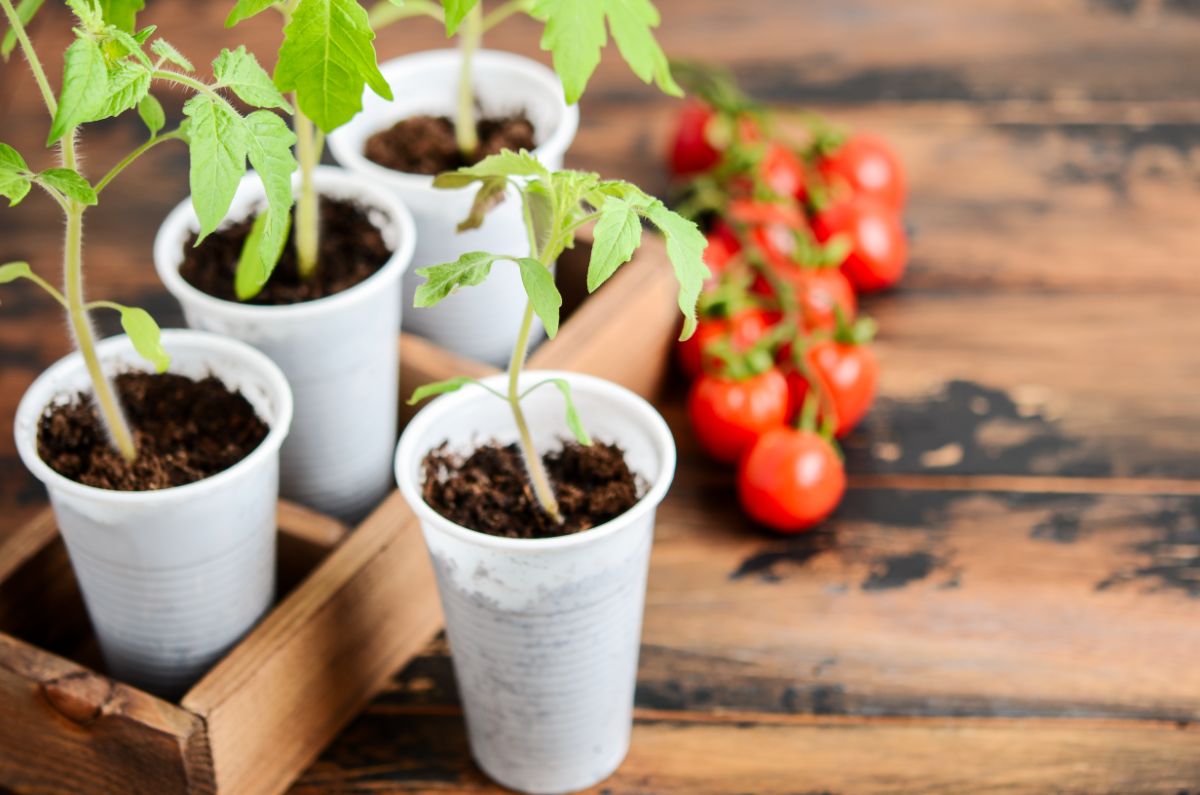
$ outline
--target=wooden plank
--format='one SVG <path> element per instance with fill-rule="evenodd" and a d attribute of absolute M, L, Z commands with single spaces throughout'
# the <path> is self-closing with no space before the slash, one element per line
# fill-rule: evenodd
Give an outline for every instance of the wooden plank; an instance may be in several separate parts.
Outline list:
<path fill-rule="evenodd" d="M 213 773 L 202 721 L 182 709 L 91 672 L 75 664 L 0 633 L 0 697 L 5 709 L 0 725 L 0 783 L 21 792 L 117 792 L 156 795 L 179 792 L 214 793 Z"/>
<path fill-rule="evenodd" d="M 880 324 L 881 397 L 861 430 L 846 441 L 849 469 L 856 473 L 903 473 L 1190 478 L 1200 477 L 1200 415 L 1190 394 L 1179 386 L 1181 377 L 1200 372 L 1200 348 L 1182 341 L 1200 338 L 1200 320 L 1190 296 L 1157 296 L 1138 301 L 1119 294 L 943 294 L 902 292 L 868 305 Z"/>
<path fill-rule="evenodd" d="M 183 698 L 184 707 L 202 717 L 207 724 L 218 784 L 223 795 L 272 793 L 282 790 L 386 681 L 389 675 L 427 642 L 442 622 L 433 576 L 416 521 L 396 491 L 307 579 L 305 587 L 292 592 L 240 645 Z"/>
<path fill-rule="evenodd" d="M 638 709 L 629 757 L 612 778 L 585 792 L 612 795 L 652 793 L 791 795 L 798 793 L 851 793 L 867 795 L 959 795 L 966 792 L 1036 795 L 1053 792 L 1099 795 L 1178 795 L 1193 791 L 1200 774 L 1200 728 L 1143 722 L 1018 720 L 914 720 L 811 718 L 792 716 L 771 722 L 747 713 L 681 718 L 678 714 Z M 460 715 L 427 709 L 393 711 L 373 708 L 355 722 L 344 739 L 293 788 L 292 794 L 436 792 L 502 793 L 471 764 Z"/>
<path fill-rule="evenodd" d="M 764 535 L 739 514 L 729 477 L 685 457 L 676 484 L 660 510 L 647 599 L 637 705 L 693 713 L 735 710 L 782 714 L 908 715 L 913 716 L 1114 717 L 1195 722 L 1200 719 L 1200 674 L 1193 663 L 1200 636 L 1194 617 L 1200 593 L 1200 495 L 1139 495 L 852 489 L 833 520 L 817 532 L 789 538 Z M 446 645 L 439 641 L 424 651 L 374 704 L 378 709 L 455 705 L 457 698 Z"/>

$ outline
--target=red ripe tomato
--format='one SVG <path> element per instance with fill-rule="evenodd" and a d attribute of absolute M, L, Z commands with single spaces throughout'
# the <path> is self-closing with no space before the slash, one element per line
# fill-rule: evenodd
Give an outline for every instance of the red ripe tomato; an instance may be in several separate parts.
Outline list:
<path fill-rule="evenodd" d="M 902 209 L 905 201 L 906 183 L 903 168 L 892 147 L 880 137 L 866 133 L 859 133 L 852 136 L 839 148 L 819 161 L 818 170 L 830 183 L 844 182 L 855 194 L 874 197 L 897 212 Z"/>
<path fill-rule="evenodd" d="M 808 370 L 824 385 L 824 395 L 832 402 L 836 415 L 835 436 L 843 437 L 856 427 L 868 411 L 874 399 L 878 384 L 879 370 L 878 362 L 871 348 L 866 345 L 855 345 L 826 340 L 812 344 L 806 353 L 805 360 Z M 798 410 L 802 405 L 810 387 L 806 378 L 798 372 L 791 372 L 787 375 L 793 410 Z M 821 404 L 821 411 L 825 411 L 825 405 Z"/>
<path fill-rule="evenodd" d="M 795 152 L 781 144 L 773 142 L 768 144 L 764 157 L 760 164 L 760 175 L 763 182 L 771 191 L 779 196 L 802 200 L 806 194 L 805 182 L 806 178 L 803 162 Z"/>
<path fill-rule="evenodd" d="M 688 401 L 688 408 L 693 430 L 702 447 L 717 460 L 729 463 L 736 462 L 763 433 L 783 425 L 787 418 L 789 399 L 787 381 L 779 370 L 773 368 L 741 381 L 703 375 L 693 384 Z"/>
<path fill-rule="evenodd" d="M 708 344 L 728 336 L 735 351 L 746 351 L 765 336 L 771 327 L 771 320 L 765 311 L 754 308 L 747 308 L 736 312 L 727 318 L 701 319 L 694 334 L 689 338 L 678 343 L 677 354 L 680 367 L 689 378 L 696 378 L 705 370 L 704 350 Z M 714 367 L 720 361 L 710 356 L 709 365 Z"/>
<path fill-rule="evenodd" d="M 772 261 L 780 278 L 785 279 L 791 283 L 800 307 L 804 328 L 810 331 L 822 329 L 834 330 L 837 325 L 837 309 L 839 308 L 846 323 L 852 322 L 857 316 L 857 297 L 848 279 L 837 268 L 803 268 L 791 263 L 783 265 Z M 770 282 L 760 274 L 750 287 L 753 291 L 765 297 L 775 294 Z"/>
<path fill-rule="evenodd" d="M 834 329 L 837 325 L 837 309 L 839 308 L 846 323 L 853 322 L 857 314 L 857 298 L 852 286 L 844 274 L 837 268 L 810 268 L 806 269 L 794 269 L 792 280 L 798 292 L 805 327 L 810 330 L 823 329 Z"/>
<path fill-rule="evenodd" d="M 808 529 L 822 521 L 837 507 L 845 491 L 846 479 L 843 465 L 829 442 L 816 433 L 789 428 L 785 426 L 768 431 L 760 437 L 741 461 L 738 474 L 738 492 L 743 509 L 755 520 L 780 532 L 793 533 Z"/>
<path fill-rule="evenodd" d="M 710 276 L 704 286 L 706 290 L 715 287 L 731 259 L 738 253 L 738 247 L 735 239 L 732 245 L 726 237 L 716 232 L 711 232 L 706 235 L 707 245 L 703 255 L 703 260 L 710 270 Z"/>
<path fill-rule="evenodd" d="M 846 201 L 835 203 L 814 218 L 813 230 L 818 240 L 824 242 L 837 235 L 844 235 L 850 243 L 850 252 L 840 268 L 859 292 L 870 292 L 890 287 L 898 282 L 907 264 L 907 240 L 900 219 L 894 210 L 867 196 L 859 196 Z"/>
<path fill-rule="evenodd" d="M 792 229 L 803 229 L 806 225 L 805 218 L 799 207 L 793 204 L 762 201 L 751 199 L 734 199 L 729 202 L 728 217 L 734 222 L 747 225 L 779 225 Z"/>
<path fill-rule="evenodd" d="M 673 173 L 681 176 L 705 172 L 717 164 L 720 159 L 720 153 L 709 141 L 707 134 L 709 123 L 715 116 L 714 110 L 705 104 L 697 102 L 687 102 L 680 113 L 670 155 L 670 162 Z"/>

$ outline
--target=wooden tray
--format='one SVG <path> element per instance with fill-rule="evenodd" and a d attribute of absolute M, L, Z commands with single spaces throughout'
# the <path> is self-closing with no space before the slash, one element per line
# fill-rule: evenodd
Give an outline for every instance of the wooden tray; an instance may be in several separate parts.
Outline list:
<path fill-rule="evenodd" d="M 335 521 L 287 503 L 280 506 L 279 576 L 281 600 L 261 623 L 176 704 L 106 678 L 67 555 L 49 509 L 0 545 L 0 787 L 22 792 L 271 794 L 281 792 L 309 765 L 338 732 L 439 631 L 443 618 L 417 520 L 395 491 L 352 533 Z M 586 235 L 559 261 L 558 280 L 564 296 L 564 322 L 556 339 L 537 348 L 529 367 L 569 369 L 603 376 L 646 395 L 656 392 L 664 377 L 672 336 L 678 324 L 673 279 L 661 240 L 648 236 L 636 259 L 592 297 L 584 289 L 589 243 Z M 423 339 L 401 335 L 402 395 L 429 380 L 491 372 L 493 368 L 455 355 Z"/>

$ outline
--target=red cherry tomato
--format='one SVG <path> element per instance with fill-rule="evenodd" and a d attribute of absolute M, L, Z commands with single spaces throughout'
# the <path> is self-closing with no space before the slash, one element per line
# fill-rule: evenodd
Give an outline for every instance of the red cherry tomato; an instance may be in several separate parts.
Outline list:
<path fill-rule="evenodd" d="M 729 463 L 735 462 L 766 431 L 782 426 L 787 418 L 789 396 L 786 379 L 778 369 L 772 369 L 744 380 L 731 380 L 703 374 L 693 385 L 688 400 L 689 415 L 694 433 L 704 449 L 717 460 Z"/>
<path fill-rule="evenodd" d="M 818 240 L 824 242 L 837 235 L 845 235 L 852 247 L 841 269 L 859 292 L 870 292 L 890 287 L 898 282 L 907 264 L 907 240 L 899 217 L 892 209 L 869 197 L 861 196 L 833 204 L 814 218 L 813 230 Z"/>
<path fill-rule="evenodd" d="M 704 350 L 707 345 L 723 337 L 728 337 L 735 351 L 746 351 L 764 337 L 772 325 L 770 317 L 762 309 L 748 308 L 733 313 L 729 318 L 713 318 L 700 320 L 694 335 L 678 343 L 677 354 L 681 369 L 690 378 L 695 378 L 703 372 L 705 363 Z M 719 359 L 709 356 L 710 367 L 719 364 Z"/>
<path fill-rule="evenodd" d="M 760 175 L 763 182 L 771 191 L 779 196 L 802 200 L 806 194 L 806 177 L 803 162 L 796 153 L 784 145 L 772 142 L 768 144 L 764 157 L 760 164 Z"/>
<path fill-rule="evenodd" d="M 846 480 L 843 465 L 829 442 L 813 432 L 781 427 L 763 433 L 740 463 L 738 475 L 738 492 L 743 509 L 755 520 L 780 532 L 793 533 L 810 528 L 825 519 L 838 505 L 845 491 Z"/>
<path fill-rule="evenodd" d="M 726 269 L 730 261 L 739 252 L 736 240 L 732 243 L 724 236 L 714 231 L 706 234 L 707 246 L 703 254 L 703 261 L 709 267 L 710 277 L 706 281 L 704 286 L 706 290 L 715 287 L 719 281 L 722 274 Z"/>
<path fill-rule="evenodd" d="M 810 331 L 821 329 L 836 329 L 838 308 L 846 322 L 851 322 L 857 317 L 857 298 L 850 281 L 836 268 L 804 268 L 790 263 L 783 267 L 776 266 L 776 271 L 781 279 L 785 279 L 792 285 L 800 307 L 804 328 Z M 767 297 L 774 296 L 774 290 L 770 282 L 760 274 L 756 278 L 751 287 L 754 292 Z"/>
<path fill-rule="evenodd" d="M 708 141 L 707 130 L 709 123 L 715 116 L 713 109 L 699 102 L 687 102 L 680 113 L 670 155 L 671 170 L 680 176 L 706 172 L 720 161 L 720 152 Z"/>
<path fill-rule="evenodd" d="M 823 384 L 825 397 L 832 402 L 836 415 L 835 436 L 843 437 L 856 427 L 868 411 L 874 399 L 878 384 L 879 370 L 878 362 L 871 348 L 866 345 L 853 345 L 826 340 L 812 344 L 805 356 L 806 367 Z M 790 390 L 793 410 L 799 410 L 810 388 L 807 378 L 797 372 L 789 372 L 787 378 Z M 824 412 L 826 406 L 822 405 L 820 410 Z"/>
<path fill-rule="evenodd" d="M 833 329 L 837 326 L 837 314 L 839 308 L 846 323 L 853 322 L 857 314 L 857 299 L 851 283 L 839 269 L 832 268 L 793 269 L 792 282 L 796 287 L 805 326 L 808 330 Z"/>
<path fill-rule="evenodd" d="M 897 212 L 903 208 L 906 194 L 906 183 L 903 168 L 892 147 L 880 137 L 866 133 L 852 135 L 840 148 L 819 160 L 818 169 L 831 184 L 845 183 L 854 194 L 874 197 Z"/>

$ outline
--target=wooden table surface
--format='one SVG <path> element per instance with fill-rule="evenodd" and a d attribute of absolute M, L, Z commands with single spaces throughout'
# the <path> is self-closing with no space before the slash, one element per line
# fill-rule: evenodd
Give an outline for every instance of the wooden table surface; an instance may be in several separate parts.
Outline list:
<path fill-rule="evenodd" d="M 730 63 L 752 93 L 779 105 L 807 105 L 892 139 L 910 170 L 913 260 L 901 290 L 865 303 L 881 325 L 882 394 L 867 422 L 847 443 L 851 490 L 837 515 L 821 531 L 791 539 L 764 535 L 739 516 L 728 471 L 701 458 L 685 427 L 677 393 L 661 400 L 680 442 L 681 471 L 660 515 L 649 589 L 633 746 L 626 764 L 598 793 L 1198 793 L 1200 784 L 1200 267 L 1200 5 L 1190 0 L 761 0 L 659 0 L 669 52 Z M 403 671 L 296 784 L 296 794 L 492 790 L 469 760 L 447 649 L 438 643 Z M 106 192 L 105 206 L 89 215 L 88 260 L 91 294 L 146 306 L 171 326 L 181 317 L 154 277 L 149 248 L 160 219 L 186 192 L 184 152 L 164 145 Z M 676 105 L 643 86 L 610 58 L 582 103 L 583 121 L 568 163 L 664 190 L 662 151 Z M 60 315 L 43 296 L 22 285 L 5 287 L 0 308 L 0 425 L 8 425 L 25 386 L 68 348 Z M 0 259 L 26 258 L 45 275 L 55 274 L 61 221 L 39 196 L 0 214 Z M 145 16 L 197 62 L 237 39 L 219 24 L 228 4 L 154 0 Z M 24 64 L 0 65 L 0 139 L 34 153 L 45 130 Z M 45 498 L 0 433 L 0 509 L 6 529 L 33 515 Z M 84 143 L 94 174 L 143 135 L 135 114 L 91 128 Z M 442 44 L 435 26 L 416 22 L 381 37 L 383 58 Z M 492 36 L 492 46 L 536 54 L 535 28 L 517 20 Z M 264 18 L 236 32 L 270 63 L 275 24 Z M 34 32 L 39 44 L 62 46 L 62 15 L 48 14 Z"/>

